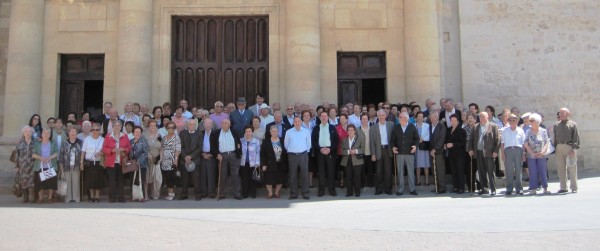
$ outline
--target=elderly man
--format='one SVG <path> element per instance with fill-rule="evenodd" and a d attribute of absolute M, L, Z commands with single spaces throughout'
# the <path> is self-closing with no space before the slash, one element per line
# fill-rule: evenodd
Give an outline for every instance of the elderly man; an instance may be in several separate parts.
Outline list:
<path fill-rule="evenodd" d="M 322 197 L 325 192 L 325 187 L 327 187 L 328 191 L 331 196 L 337 196 L 335 189 L 336 149 L 337 151 L 339 140 L 336 127 L 328 123 L 328 112 L 322 111 L 320 115 L 320 119 L 321 123 L 312 130 L 312 140 L 313 152 L 317 162 L 319 173 L 319 182 L 318 197 Z"/>
<path fill-rule="evenodd" d="M 430 154 L 433 159 L 435 164 L 434 166 L 436 174 L 436 180 L 437 188 L 433 189 L 432 192 L 442 194 L 446 192 L 446 188 L 445 181 L 446 172 L 444 156 L 444 148 L 446 133 L 446 128 L 443 124 L 439 122 L 439 114 L 433 111 L 429 116 L 429 119 L 431 123 L 430 130 L 430 143 L 431 149 Z"/>
<path fill-rule="evenodd" d="M 236 104 L 232 103 L 228 103 L 226 107 L 225 113 L 226 112 L 228 114 L 229 114 L 233 113 L 236 109 Z"/>
<path fill-rule="evenodd" d="M 443 105 L 443 109 L 440 114 L 440 118 L 447 128 L 451 128 L 450 119 L 450 115 L 455 114 L 456 114 L 458 118 L 461 118 L 461 111 L 455 108 L 454 105 L 453 99 L 449 98 L 447 100 L 446 98 L 446 103 L 442 104 Z M 459 119 L 459 123 L 458 128 L 462 128 L 462 120 Z"/>
<path fill-rule="evenodd" d="M 435 105 L 435 103 L 432 98 L 427 98 L 425 102 L 425 109 L 423 111 L 425 119 L 426 118 L 428 118 L 430 114 L 431 110 L 430 110 L 432 105 Z"/>
<path fill-rule="evenodd" d="M 181 99 L 179 103 L 179 106 L 183 107 L 183 112 L 182 116 L 186 118 L 186 119 L 190 119 L 194 116 L 193 115 L 189 110 L 189 108 L 187 100 L 183 99 Z"/>
<path fill-rule="evenodd" d="M 570 188 L 573 193 L 577 193 L 578 189 L 577 184 L 577 154 L 576 150 L 580 148 L 580 142 L 577 124 L 572 120 L 570 120 L 570 111 L 566 108 L 561 108 L 559 111 L 559 121 L 554 125 L 553 130 L 554 145 L 556 150 L 557 164 L 557 169 L 559 178 L 560 186 L 558 193 L 564 193 L 568 192 L 566 185 L 567 177 L 567 170 L 570 181 Z"/>
<path fill-rule="evenodd" d="M 269 106 L 263 103 L 260 107 L 260 116 L 259 114 L 260 122 L 260 126 L 261 128 L 266 130 L 266 125 L 270 124 L 270 123 L 274 122 L 274 116 L 270 115 L 270 110 Z"/>
<path fill-rule="evenodd" d="M 272 102 L 271 109 L 272 110 L 271 113 L 273 114 L 277 111 L 281 111 L 281 104 L 278 102 L 274 102 L 273 104 Z"/>
<path fill-rule="evenodd" d="M 188 197 L 188 187 L 190 176 L 194 187 L 195 199 L 197 201 L 201 199 L 200 165 L 201 153 L 203 141 L 200 137 L 200 133 L 197 129 L 197 120 L 193 119 L 188 119 L 186 123 L 186 130 L 182 130 L 179 134 L 181 142 L 181 151 L 179 157 L 180 162 L 178 167 L 185 167 L 180 169 L 182 190 L 179 197 L 179 200 L 186 200 Z M 193 164 L 195 166 L 194 170 L 188 172 L 187 167 Z"/>
<path fill-rule="evenodd" d="M 203 122 L 204 129 L 201 134 L 200 137 L 202 141 L 202 149 L 199 168 L 200 174 L 200 179 L 201 193 L 203 197 L 215 198 L 216 194 L 216 190 L 217 164 L 216 160 L 217 146 L 211 144 L 211 137 L 219 137 L 214 135 L 216 131 L 214 126 L 214 122 L 211 118 L 206 118 Z"/>
<path fill-rule="evenodd" d="M 391 176 L 392 178 L 390 161 L 391 153 L 391 148 L 389 147 L 391 139 L 391 134 L 394 126 L 392 122 L 386 121 L 387 113 L 382 108 L 377 112 L 378 122 L 369 130 L 369 142 L 372 155 L 371 156 L 372 161 L 376 162 L 376 170 L 375 195 L 381 195 L 385 190 L 385 194 L 392 195 Z"/>
<path fill-rule="evenodd" d="M 359 128 L 361 124 L 360 118 L 362 110 L 360 105 L 354 105 L 353 108 L 353 115 L 352 113 L 349 117 L 348 115 L 348 123 L 356 126 L 356 128 Z"/>
<path fill-rule="evenodd" d="M 283 118 L 283 121 L 286 125 L 289 128 L 293 127 L 293 120 L 295 116 L 294 111 L 294 106 L 290 105 L 289 104 L 286 108 L 286 114 Z"/>
<path fill-rule="evenodd" d="M 394 154 L 398 156 L 397 161 L 398 177 L 396 177 L 399 181 L 398 187 L 396 193 L 397 196 L 401 196 L 404 191 L 404 165 L 406 165 L 407 169 L 409 188 L 411 195 L 417 195 L 415 183 L 414 164 L 414 154 L 416 151 L 420 138 L 416 127 L 412 124 L 408 123 L 409 117 L 408 112 L 401 112 L 399 115 L 400 124 L 395 126 L 391 134 L 390 145 Z"/>
<path fill-rule="evenodd" d="M 221 129 L 217 130 L 214 134 L 211 134 L 210 142 L 211 155 L 216 157 L 219 162 L 221 162 L 220 166 L 221 170 L 219 170 L 219 181 L 220 185 L 218 193 L 219 193 L 219 199 L 224 199 L 225 197 L 226 180 L 230 179 L 235 200 L 242 200 L 241 191 L 241 179 L 239 173 L 240 163 L 241 163 L 240 159 L 242 154 L 241 149 L 240 137 L 238 133 L 231 129 L 231 123 L 229 119 L 224 119 L 221 125 Z"/>
<path fill-rule="evenodd" d="M 266 129 L 267 128 L 271 128 L 271 126 L 276 125 L 278 128 L 278 136 L 284 140 L 286 133 L 287 130 L 291 128 L 291 127 L 284 123 L 283 118 L 282 112 L 277 110 L 274 114 L 274 121 L 266 125 L 265 128 L 265 134 L 264 138 L 269 138 L 270 136 L 270 131 Z"/>
<path fill-rule="evenodd" d="M 113 106 L 112 102 L 105 102 L 103 106 L 103 113 L 98 116 L 96 120 L 97 120 L 97 122 L 101 124 L 110 117 L 109 112 L 112 108 Z"/>
<path fill-rule="evenodd" d="M 127 102 L 124 108 L 125 113 L 119 117 L 121 118 L 120 119 L 125 122 L 131 121 L 133 122 L 135 126 L 140 126 L 141 124 L 140 118 L 133 112 L 133 103 L 131 102 Z M 125 128 L 125 126 L 122 127 Z"/>
<path fill-rule="evenodd" d="M 311 148 L 311 136 L 309 130 L 302 127 L 302 122 L 300 117 L 294 117 L 293 123 L 294 127 L 287 131 L 284 141 L 284 145 L 288 152 L 288 156 L 290 179 L 290 200 L 297 199 L 298 195 L 298 171 L 300 171 L 302 184 L 301 185 L 301 191 L 303 199 L 308 200 L 310 199 L 309 192 L 308 158 L 308 153 Z"/>
<path fill-rule="evenodd" d="M 124 121 L 119 118 L 117 109 L 113 108 L 112 107 L 109 111 L 109 118 L 105 120 L 102 124 L 102 137 L 106 137 L 107 134 L 111 134 L 113 129 L 113 123 L 118 120 L 122 124 L 126 123 Z M 123 133 L 126 133 L 124 126 L 123 125 L 122 131 L 123 129 Z"/>
<path fill-rule="evenodd" d="M 255 99 L 256 103 L 248 108 L 254 115 L 255 116 L 260 116 L 261 114 L 261 107 L 264 103 L 264 95 L 261 93 L 257 93 L 255 97 Z"/>
<path fill-rule="evenodd" d="M 239 97 L 237 100 L 237 108 L 239 108 L 230 114 L 230 119 L 233 132 L 234 131 L 239 135 L 243 135 L 243 128 L 248 125 L 251 125 L 254 114 L 246 109 L 246 99 L 243 97 Z"/>
<path fill-rule="evenodd" d="M 214 105 L 214 113 L 209 116 L 212 121 L 216 124 L 216 129 L 220 129 L 221 128 L 221 124 L 224 119 L 229 119 L 229 114 L 223 112 L 224 106 L 223 102 L 219 101 L 216 101 Z"/>
<path fill-rule="evenodd" d="M 519 119 L 515 114 L 510 114 L 508 119 L 509 127 L 503 130 L 501 139 L 502 157 L 505 167 L 507 182 L 506 195 L 511 195 L 513 191 L 513 187 L 516 190 L 516 194 L 523 195 L 522 176 L 522 169 L 524 157 L 523 145 L 525 138 L 525 134 L 521 128 L 517 126 Z"/>
<path fill-rule="evenodd" d="M 487 112 L 481 112 L 479 115 L 480 123 L 476 124 L 474 132 L 473 132 L 471 145 L 473 150 L 469 151 L 469 155 L 477 159 L 477 165 L 482 188 L 479 193 L 479 195 L 488 194 L 490 190 L 492 196 L 496 195 L 495 178 L 494 172 L 495 170 L 495 165 L 494 160 L 497 158 L 500 146 L 499 141 L 499 133 L 498 126 L 494 123 L 490 123 Z"/>

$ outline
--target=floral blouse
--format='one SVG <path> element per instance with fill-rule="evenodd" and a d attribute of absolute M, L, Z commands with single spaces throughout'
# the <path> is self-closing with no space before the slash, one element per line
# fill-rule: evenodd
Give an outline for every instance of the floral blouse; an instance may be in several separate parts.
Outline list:
<path fill-rule="evenodd" d="M 529 129 L 526 134 L 525 143 L 529 145 L 529 146 L 533 152 L 528 152 L 527 155 L 528 158 L 534 158 L 533 153 L 534 153 L 540 153 L 544 148 L 544 146 L 548 145 L 550 141 L 547 132 L 544 128 L 539 127 L 538 131 L 535 135 L 532 129 Z M 545 158 L 546 153 L 544 153 L 544 157 L 541 158 Z"/>

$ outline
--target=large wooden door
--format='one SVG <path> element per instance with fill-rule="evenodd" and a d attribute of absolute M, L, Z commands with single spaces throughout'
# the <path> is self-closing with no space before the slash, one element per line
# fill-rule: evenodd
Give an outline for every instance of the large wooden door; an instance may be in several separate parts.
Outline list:
<path fill-rule="evenodd" d="M 104 65 L 104 54 L 63 54 L 61 57 L 60 90 L 59 103 L 59 117 L 65 118 L 69 112 L 76 112 L 78 117 L 84 110 L 92 113 L 92 116 L 102 108 L 103 93 Z M 101 90 L 93 93 L 96 97 L 88 97 L 87 100 L 99 100 L 99 102 L 86 102 L 85 92 L 86 86 L 86 81 L 93 81 L 100 84 L 100 86 L 94 86 L 91 90 Z"/>
<path fill-rule="evenodd" d="M 213 107 L 214 103 L 219 100 L 225 102 L 234 102 L 236 98 L 242 96 L 247 98 L 249 105 L 253 105 L 255 93 L 262 93 L 268 99 L 268 16 L 230 16 L 226 17 L 216 16 L 195 17 L 191 16 L 173 16 L 172 42 L 171 102 L 177 104 L 180 99 L 185 98 L 191 106 Z"/>
<path fill-rule="evenodd" d="M 374 100 L 385 101 L 386 98 L 385 89 L 373 86 L 368 86 L 374 81 L 363 81 L 373 79 L 380 79 L 385 83 L 386 73 L 386 65 L 385 52 L 338 52 L 337 58 L 338 94 L 338 104 L 343 105 L 350 103 L 356 103 L 365 104 Z M 368 99 L 363 96 L 363 89 L 375 88 L 384 90 L 376 93 L 370 93 Z"/>

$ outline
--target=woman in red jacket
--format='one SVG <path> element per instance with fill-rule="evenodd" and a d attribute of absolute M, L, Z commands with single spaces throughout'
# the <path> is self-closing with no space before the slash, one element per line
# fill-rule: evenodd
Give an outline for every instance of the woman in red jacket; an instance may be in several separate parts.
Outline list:
<path fill-rule="evenodd" d="M 113 203 L 117 200 L 122 203 L 125 203 L 124 192 L 124 183 L 123 179 L 122 166 L 126 161 L 125 157 L 129 154 L 131 147 L 130 142 L 127 135 L 122 133 L 122 123 L 118 120 L 113 123 L 113 133 L 107 135 L 104 141 L 102 151 L 104 153 L 105 159 L 104 163 L 108 174 L 109 186 L 109 202 Z"/>

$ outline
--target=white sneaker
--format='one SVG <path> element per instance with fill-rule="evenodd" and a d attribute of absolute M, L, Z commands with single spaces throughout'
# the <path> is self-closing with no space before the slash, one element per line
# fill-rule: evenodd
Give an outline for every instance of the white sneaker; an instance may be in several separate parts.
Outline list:
<path fill-rule="evenodd" d="M 167 197 L 165 198 L 170 201 L 173 200 L 173 199 L 175 195 L 174 193 L 169 193 Z"/>
<path fill-rule="evenodd" d="M 532 190 L 528 193 L 531 195 L 536 195 L 537 191 L 536 193 L 536 190 Z"/>

